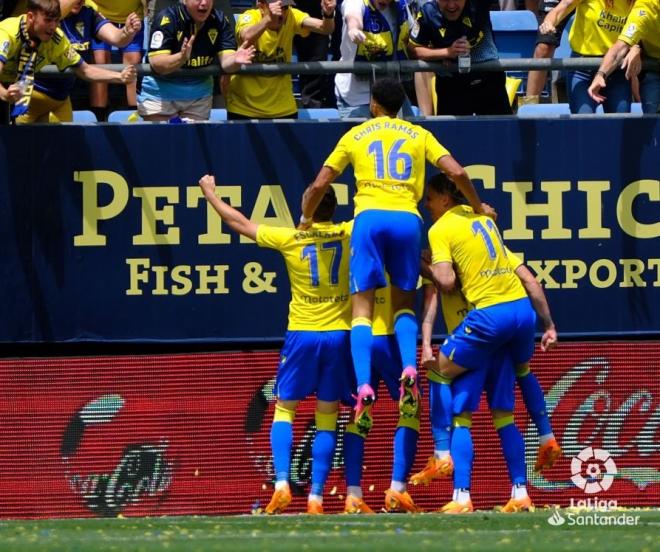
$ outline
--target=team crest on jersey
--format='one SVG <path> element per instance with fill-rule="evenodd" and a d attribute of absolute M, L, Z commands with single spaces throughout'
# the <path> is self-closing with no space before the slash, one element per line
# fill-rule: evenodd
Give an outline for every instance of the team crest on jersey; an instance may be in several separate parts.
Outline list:
<path fill-rule="evenodd" d="M 77 32 L 81 37 L 84 36 L 85 26 L 83 21 L 79 21 L 81 22 L 76 23 L 75 28 Z"/>
<path fill-rule="evenodd" d="M 0 54 L 1 54 L 5 57 L 8 55 L 10 47 L 10 42 L 8 41 L 3 41 L 0 47 Z"/>
<path fill-rule="evenodd" d="M 470 28 L 472 28 L 472 22 L 470 18 L 468 17 L 464 17 L 462 21 L 464 25 Z"/>
<path fill-rule="evenodd" d="M 160 26 L 163 26 L 171 23 L 171 21 L 169 17 L 164 15 L 160 22 Z"/>
<path fill-rule="evenodd" d="M 446 28 L 442 27 L 439 30 L 440 35 L 444 38 L 446 33 Z"/>
<path fill-rule="evenodd" d="M 212 44 L 216 44 L 215 43 L 218 36 L 218 31 L 215 29 L 210 29 L 208 32 L 208 36 Z"/>
<path fill-rule="evenodd" d="M 160 31 L 156 31 L 152 36 L 150 44 L 150 48 L 154 49 L 159 48 L 161 47 L 163 43 L 164 37 L 163 33 Z"/>
<path fill-rule="evenodd" d="M 633 38 L 637 30 L 637 26 L 633 23 L 632 23 L 627 26 L 627 27 L 623 34 L 628 38 Z"/>

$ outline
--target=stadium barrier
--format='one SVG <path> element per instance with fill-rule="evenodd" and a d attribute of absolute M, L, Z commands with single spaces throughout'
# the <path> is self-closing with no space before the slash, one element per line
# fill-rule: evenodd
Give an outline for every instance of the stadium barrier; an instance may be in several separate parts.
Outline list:
<path fill-rule="evenodd" d="M 278 357 L 276 351 L 182 355 L 20 359 L 0 360 L 0 418 L 3 422 L 0 443 L 0 518 L 17 518 L 215 514 L 248 514 L 266 505 L 271 493 L 272 464 L 268 439 L 274 404 L 273 379 Z M 531 473 L 538 442 L 518 394 L 516 420 L 526 439 L 526 455 L 530 494 L 537 506 L 559 504 L 567 507 L 587 500 L 623 506 L 657 506 L 660 502 L 660 381 L 657 376 L 660 359 L 660 341 L 607 343 L 566 343 L 550 354 L 537 351 L 531 365 L 546 393 L 549 413 L 564 455 L 543 477 Z M 476 507 L 482 509 L 507 502 L 510 487 L 499 441 L 484 403 L 474 421 L 475 458 L 472 495 Z M 393 433 L 398 414 L 384 387 L 374 408 L 375 424 L 367 442 L 363 476 L 364 497 L 373 508 L 380 509 L 390 479 Z M 291 478 L 295 496 L 290 512 L 304 512 L 304 494 L 308 489 L 315 406 L 309 400 L 301 403 L 295 423 Z M 451 498 L 451 481 L 446 480 L 409 489 L 415 500 L 427 510 L 436 509 Z M 335 513 L 342 509 L 345 490 L 340 445 L 325 492 L 325 510 Z M 432 451 L 429 423 L 424 413 L 414 471 L 421 469 Z M 606 472 L 596 492 L 584 492 L 596 469 Z M 339 423 L 340 442 L 349 412 L 343 408 Z"/>

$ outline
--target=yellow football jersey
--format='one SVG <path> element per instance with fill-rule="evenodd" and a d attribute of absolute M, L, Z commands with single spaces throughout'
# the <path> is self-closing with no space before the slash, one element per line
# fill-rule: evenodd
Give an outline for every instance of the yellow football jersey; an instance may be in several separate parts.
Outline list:
<path fill-rule="evenodd" d="M 297 112 L 297 108 L 293 93 L 292 75 L 232 75 L 226 101 L 228 111 L 248 117 L 263 118 L 275 118 L 290 115 Z M 302 27 L 302 22 L 310 15 L 297 9 L 290 7 L 282 26 L 278 31 L 266 29 L 257 40 L 255 45 L 256 51 L 253 63 L 290 63 L 292 58 L 293 39 L 295 35 L 308 36 L 310 31 Z M 262 18 L 259 9 L 251 9 L 242 14 L 237 21 L 236 28 L 237 44 L 241 44 L 240 31 L 258 23 Z"/>
<path fill-rule="evenodd" d="M 379 117 L 365 122 L 353 128 L 342 137 L 324 164 L 341 174 L 349 163 L 353 165 L 356 184 L 355 207 L 355 215 L 365 210 L 375 209 L 411 212 L 419 216 L 418 204 L 423 195 L 425 183 L 425 165 L 427 160 L 433 164 L 449 153 L 430 132 L 419 126 L 397 118 Z"/>
<path fill-rule="evenodd" d="M 631 46 L 641 42 L 645 55 L 660 60 L 660 0 L 637 0 L 634 5 L 627 19 L 623 30 L 618 39 Z"/>
<path fill-rule="evenodd" d="M 492 219 L 474 213 L 471 207 L 460 205 L 454 207 L 441 216 L 430 229 L 428 234 L 432 255 L 432 263 L 448 262 L 453 263 L 466 300 L 477 308 L 481 308 L 526 297 L 526 292 L 520 280 L 515 274 L 496 226 Z"/>
<path fill-rule="evenodd" d="M 262 224 L 257 228 L 257 242 L 259 246 L 277 249 L 284 256 L 291 287 L 291 300 L 289 306 L 289 330 L 327 331 L 334 330 L 351 330 L 351 306 L 348 271 L 350 252 L 350 236 L 353 222 L 336 223 L 314 223 L 308 230 L 299 230 L 294 228 L 274 227 Z"/>
<path fill-rule="evenodd" d="M 15 82 L 18 77 L 19 65 L 22 67 L 21 52 L 23 48 L 23 42 L 20 35 L 25 32 L 25 15 L 6 19 L 0 23 L 0 59 L 4 64 L 0 78 L 2 82 Z M 55 64 L 61 71 L 69 67 L 79 65 L 82 59 L 78 53 L 72 49 L 71 44 L 59 28 L 50 40 L 39 44 L 35 72 L 50 64 Z"/>
<path fill-rule="evenodd" d="M 632 5 L 630 0 L 581 0 L 575 11 L 575 18 L 569 34 L 569 40 L 572 50 L 584 56 L 603 56 L 614 43 L 621 32 Z"/>
<path fill-rule="evenodd" d="M 445 293 L 441 293 L 441 308 L 446 328 L 448 333 L 452 333 L 455 329 L 462 321 L 472 307 L 465 298 L 461 290 L 457 289 L 449 294 Z M 508 259 L 514 272 L 523 263 L 519 257 L 512 253 L 505 247 Z"/>
<path fill-rule="evenodd" d="M 96 5 L 99 6 L 97 10 L 109 20 L 115 23 L 125 23 L 126 19 L 130 13 L 135 12 L 139 17 L 143 17 L 143 6 L 141 0 L 95 0 Z"/>

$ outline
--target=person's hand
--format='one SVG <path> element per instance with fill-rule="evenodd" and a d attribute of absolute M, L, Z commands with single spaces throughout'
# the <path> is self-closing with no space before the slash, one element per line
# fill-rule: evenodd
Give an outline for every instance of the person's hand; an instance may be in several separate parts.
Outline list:
<path fill-rule="evenodd" d="M 137 14 L 133 12 L 127 16 L 123 30 L 127 36 L 133 37 L 141 30 L 142 26 L 142 21 Z"/>
<path fill-rule="evenodd" d="M 430 360 L 434 362 L 437 360 L 434 354 L 432 344 L 423 344 L 422 349 L 421 361 L 421 365 L 425 367 Z"/>
<path fill-rule="evenodd" d="M 421 261 L 426 264 L 430 265 L 431 263 L 432 258 L 431 251 L 428 249 L 423 249 L 421 252 Z"/>
<path fill-rule="evenodd" d="M 180 51 L 181 61 L 181 65 L 184 65 L 191 57 L 193 46 L 195 39 L 196 34 L 188 38 L 184 38 L 181 47 Z"/>
<path fill-rule="evenodd" d="M 588 92 L 591 98 L 598 103 L 605 101 L 606 97 L 602 95 L 601 90 L 606 87 L 606 82 L 605 77 L 602 72 L 598 72 L 595 76 L 591 84 L 588 89 Z"/>
<path fill-rule="evenodd" d="M 283 17 L 283 8 L 281 0 L 276 0 L 278 1 L 270 3 L 266 2 L 267 11 L 272 15 L 270 16 L 275 16 L 281 18 Z"/>
<path fill-rule="evenodd" d="M 552 34 L 556 32 L 556 28 L 554 24 L 550 21 L 549 20 L 547 16 L 546 17 L 539 27 L 539 32 L 542 34 Z"/>
<path fill-rule="evenodd" d="M 557 331 L 553 328 L 552 328 L 545 331 L 542 337 L 541 342 L 541 351 L 549 351 L 557 346 L 558 342 Z"/>
<path fill-rule="evenodd" d="M 7 95 L 6 102 L 12 104 L 18 102 L 24 95 L 22 86 L 17 83 L 12 83 L 7 89 Z"/>
<path fill-rule="evenodd" d="M 621 64 L 621 69 L 625 69 L 625 75 L 626 79 L 630 80 L 641 72 L 642 64 L 641 48 L 638 46 L 632 46 Z"/>
<path fill-rule="evenodd" d="M 482 212 L 482 214 L 490 218 L 494 221 L 498 220 L 497 219 L 497 213 L 495 209 L 491 206 L 489 204 L 481 202 Z"/>
<path fill-rule="evenodd" d="M 366 40 L 366 36 L 361 29 L 353 28 L 348 30 L 348 37 L 354 44 L 358 44 L 362 43 Z"/>
<path fill-rule="evenodd" d="M 202 176 L 199 181 L 199 185 L 203 192 L 206 197 L 214 195 L 216 186 L 215 177 L 212 175 L 207 174 Z"/>
<path fill-rule="evenodd" d="M 334 14 L 336 7 L 336 0 L 321 0 L 321 6 L 322 14 L 325 16 L 329 16 Z"/>
<path fill-rule="evenodd" d="M 465 36 L 464 36 L 452 42 L 452 45 L 447 48 L 448 52 L 450 58 L 455 58 L 461 55 L 469 54 L 471 47 L 469 42 Z"/>
<path fill-rule="evenodd" d="M 130 84 L 136 81 L 137 77 L 137 71 L 135 65 L 129 65 L 124 67 L 120 74 L 120 79 L 123 84 Z"/>
<path fill-rule="evenodd" d="M 235 54 L 235 62 L 239 64 L 251 64 L 254 57 L 256 53 L 256 48 L 252 45 L 251 45 L 246 41 L 238 48 Z"/>

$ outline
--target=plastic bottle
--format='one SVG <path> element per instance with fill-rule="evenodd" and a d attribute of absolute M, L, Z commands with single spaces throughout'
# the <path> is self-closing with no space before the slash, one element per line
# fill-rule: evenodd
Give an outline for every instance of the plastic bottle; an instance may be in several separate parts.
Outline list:
<path fill-rule="evenodd" d="M 471 69 L 471 59 L 469 51 L 468 53 L 459 55 L 457 58 L 458 72 L 462 74 L 469 73 Z M 462 39 L 467 40 L 467 36 L 463 36 Z"/>

